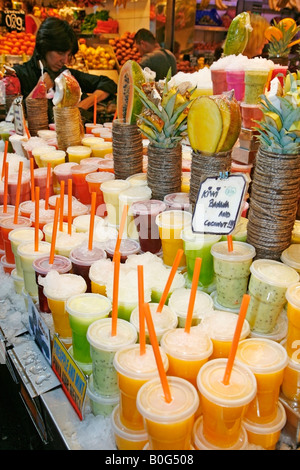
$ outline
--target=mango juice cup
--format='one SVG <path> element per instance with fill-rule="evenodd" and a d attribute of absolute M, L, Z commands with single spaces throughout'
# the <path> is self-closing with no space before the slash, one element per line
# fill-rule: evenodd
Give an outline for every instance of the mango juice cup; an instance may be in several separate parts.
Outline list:
<path fill-rule="evenodd" d="M 287 304 L 287 308 L 288 328 L 286 340 L 286 348 L 288 356 L 295 362 L 300 363 L 300 353 L 299 355 L 300 347 L 300 283 L 296 283 L 288 287 L 286 294 Z"/>
<path fill-rule="evenodd" d="M 37 258 L 41 256 L 49 254 L 51 246 L 48 242 L 43 241 L 39 241 L 37 250 L 35 250 L 35 242 L 28 242 L 22 243 L 18 246 L 17 250 L 20 260 L 23 273 L 24 285 L 25 289 L 30 296 L 34 297 L 38 297 L 38 286 L 36 282 L 35 272 L 33 266 L 33 261 Z"/>
<path fill-rule="evenodd" d="M 200 393 L 200 398 L 203 415 L 203 434 L 205 438 L 209 442 L 215 446 L 225 449 L 234 446 L 239 440 L 242 427 L 242 421 L 245 415 L 250 402 L 254 399 L 257 389 L 256 380 L 254 375 L 249 368 L 241 364 L 234 363 L 231 373 L 229 383 L 225 385 L 223 381 L 227 363 L 227 359 L 214 359 L 209 361 L 201 367 L 197 377 L 197 386 Z"/>
<path fill-rule="evenodd" d="M 236 354 L 236 361 L 245 365 L 250 369 L 256 378 L 257 386 L 257 391 L 256 395 L 249 405 L 245 418 L 253 423 L 262 424 L 268 423 L 274 420 L 277 414 L 277 408 L 280 390 L 281 385 L 283 381 L 284 370 L 288 362 L 288 357 L 285 348 L 277 342 L 267 339 L 249 338 L 239 342 Z"/>
<path fill-rule="evenodd" d="M 197 376 L 200 369 L 209 359 L 213 351 L 213 345 L 211 340 L 207 334 L 197 326 L 190 328 L 190 333 L 184 332 L 184 328 L 177 328 L 167 331 L 162 337 L 160 342 L 162 349 L 168 357 L 169 363 L 168 375 L 180 377 L 188 381 L 196 387 L 197 387 Z"/>
<path fill-rule="evenodd" d="M 139 412 L 136 405 L 136 399 L 138 391 L 145 382 L 153 378 L 158 377 L 158 371 L 156 362 L 152 347 L 149 345 L 145 345 L 145 353 L 140 355 L 140 345 L 137 344 L 124 347 L 117 351 L 114 357 L 114 366 L 117 372 L 118 380 L 118 384 L 120 391 L 120 400 L 119 407 L 120 419 L 123 425 L 129 429 L 140 430 L 144 429 L 143 417 Z M 169 365 L 167 356 L 162 349 L 161 354 L 165 371 L 167 371 Z"/>
<path fill-rule="evenodd" d="M 196 420 L 194 425 L 193 432 L 193 443 L 195 450 L 226 450 L 230 451 L 235 450 L 247 450 L 248 443 L 248 439 L 246 430 L 244 424 L 241 426 L 241 430 L 239 438 L 237 442 L 233 446 L 226 448 L 221 448 L 212 444 L 204 437 L 203 432 L 203 416 L 199 416 Z"/>
<path fill-rule="evenodd" d="M 127 180 L 113 179 L 115 180 L 105 181 L 102 183 L 101 188 L 103 195 L 104 201 L 106 205 L 108 223 L 114 226 L 118 226 L 120 218 L 119 207 L 119 194 L 126 189 L 130 188 L 130 184 Z"/>
<path fill-rule="evenodd" d="M 281 390 L 284 396 L 289 400 L 299 405 L 300 403 L 300 362 L 295 362 L 289 359 L 288 363 L 284 371 L 283 381 L 281 386 Z"/>
<path fill-rule="evenodd" d="M 18 254 L 17 249 L 20 244 L 26 242 L 33 242 L 35 238 L 35 227 L 25 227 L 23 228 L 18 228 L 11 231 L 8 236 L 11 244 L 11 248 L 14 255 L 16 267 L 16 271 L 17 275 L 23 278 L 23 272 L 19 255 Z M 43 232 L 39 229 L 39 241 L 43 240 Z"/>
<path fill-rule="evenodd" d="M 172 399 L 169 404 L 165 399 L 164 392 L 159 378 L 152 379 L 146 382 L 139 390 L 137 396 L 137 408 L 143 417 L 146 429 L 149 439 L 149 448 L 152 450 L 189 450 L 191 445 L 193 425 L 194 425 L 195 414 L 199 406 L 199 397 L 196 388 L 189 382 L 179 377 L 168 376 L 168 382 Z"/>
<path fill-rule="evenodd" d="M 62 150 L 58 150 L 52 151 L 52 150 L 48 153 L 43 153 L 40 157 L 40 167 L 47 167 L 49 162 L 50 164 L 52 169 L 56 167 L 57 165 L 65 163 L 66 156 L 66 152 Z"/>
<path fill-rule="evenodd" d="M 133 430 L 125 427 L 122 423 L 120 419 L 119 404 L 114 409 L 111 416 L 112 424 L 112 428 L 114 435 L 116 445 L 117 449 L 121 451 L 136 450 L 143 450 L 148 441 L 148 435 L 145 429 L 139 430 Z"/>
<path fill-rule="evenodd" d="M 172 266 L 177 253 L 178 249 L 183 249 L 183 242 L 181 238 L 181 233 L 184 228 L 191 225 L 192 214 L 186 211 L 171 210 L 169 211 L 165 211 L 159 214 L 156 218 L 156 224 L 158 225 L 159 233 L 162 242 L 163 260 L 165 265 Z M 186 266 L 186 258 L 184 254 L 178 267 Z"/>

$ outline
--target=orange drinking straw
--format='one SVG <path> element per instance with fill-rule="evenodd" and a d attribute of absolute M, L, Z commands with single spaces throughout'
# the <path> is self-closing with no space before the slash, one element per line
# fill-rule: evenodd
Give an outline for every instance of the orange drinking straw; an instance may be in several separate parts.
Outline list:
<path fill-rule="evenodd" d="M 138 301 L 139 307 L 139 335 L 140 351 L 140 355 L 146 354 L 145 353 L 146 349 L 145 342 L 145 325 L 144 302 L 144 290 L 143 269 L 143 265 L 138 265 L 137 267 L 138 279 L 138 295 L 139 303 Z"/>
<path fill-rule="evenodd" d="M 118 235 L 115 248 L 115 252 L 119 251 L 121 243 L 123 233 L 127 217 L 128 211 L 129 206 L 126 204 L 125 206 L 124 204 L 121 220 Z"/>
<path fill-rule="evenodd" d="M 72 214 L 72 179 L 68 179 L 68 234 L 71 235 Z"/>
<path fill-rule="evenodd" d="M 6 159 L 7 159 L 8 145 L 8 141 L 5 141 L 4 154 L 3 153 L 2 169 L 1 178 L 3 179 L 5 171 Z"/>
<path fill-rule="evenodd" d="M 248 307 L 250 300 L 250 294 L 244 294 L 242 301 L 238 318 L 235 330 L 234 335 L 229 354 L 225 371 L 223 381 L 223 385 L 228 385 L 230 380 L 231 373 L 240 337 L 243 325 L 246 315 Z"/>
<path fill-rule="evenodd" d="M 94 224 L 96 205 L 96 192 L 92 192 L 91 197 L 91 202 L 90 221 L 89 234 L 88 249 L 91 250 L 92 250 L 93 244 L 93 240 Z"/>
<path fill-rule="evenodd" d="M 97 115 L 97 97 L 95 94 L 94 99 L 94 111 L 93 120 L 93 124 L 96 125 Z"/>
<path fill-rule="evenodd" d="M 202 258 L 196 258 L 195 263 L 192 282 L 188 308 L 185 326 L 185 331 L 186 333 L 190 333 L 190 329 L 192 321 L 194 307 L 196 294 L 198 286 L 198 282 L 201 268 L 202 260 Z"/>
<path fill-rule="evenodd" d="M 49 200 L 50 188 L 51 170 L 51 165 L 49 162 L 47 165 L 47 173 L 46 184 L 45 201 L 45 209 L 48 210 L 49 206 Z"/>
<path fill-rule="evenodd" d="M 228 252 L 232 252 L 233 250 L 233 246 L 232 235 L 227 235 L 228 251 Z"/>
<path fill-rule="evenodd" d="M 34 168 L 34 164 L 33 157 L 31 157 L 30 160 L 30 166 L 31 182 L 31 197 L 32 203 L 34 200 Z"/>
<path fill-rule="evenodd" d="M 113 290 L 112 309 L 112 326 L 111 335 L 114 336 L 117 334 L 117 329 L 118 307 L 118 302 L 119 282 L 120 260 L 120 253 L 115 251 L 114 268 Z"/>
<path fill-rule="evenodd" d="M 63 231 L 63 221 L 64 203 L 64 195 L 65 181 L 61 181 L 60 188 L 60 212 L 59 229 L 61 231 Z"/>
<path fill-rule="evenodd" d="M 165 399 L 167 403 L 171 403 L 172 399 L 166 374 L 164 368 L 155 331 L 149 305 L 148 303 L 144 303 L 144 312 L 147 323 L 150 340 L 152 346 L 156 361 L 161 382 L 162 387 L 164 392 Z"/>
<path fill-rule="evenodd" d="M 54 219 L 52 233 L 52 237 L 51 244 L 49 260 L 49 264 L 52 265 L 54 261 L 55 247 L 57 232 L 58 222 L 59 210 L 59 206 L 60 202 L 58 198 L 57 197 L 56 201 Z"/>
<path fill-rule="evenodd" d="M 35 246 L 35 251 L 38 251 L 39 247 L 39 202 L 40 188 L 37 186 L 35 189 L 35 240 L 34 238 Z"/>
<path fill-rule="evenodd" d="M 31 136 L 28 129 L 26 122 L 25 117 L 23 117 L 23 126 L 28 139 L 30 139 Z"/>
<path fill-rule="evenodd" d="M 19 164 L 18 178 L 17 185 L 16 197 L 15 201 L 14 220 L 14 224 L 17 224 L 18 220 L 18 215 L 20 199 L 21 186 L 22 178 L 23 165 L 23 161 L 20 161 Z"/>
<path fill-rule="evenodd" d="M 157 313 L 161 313 L 162 310 L 165 303 L 172 283 L 177 270 L 182 257 L 184 252 L 182 249 L 179 249 L 174 260 L 170 273 L 161 298 L 157 308 Z"/>
<path fill-rule="evenodd" d="M 9 164 L 10 163 L 6 162 L 4 176 L 4 188 L 3 205 L 3 213 L 7 213 L 7 208 L 8 190 L 8 180 Z"/>

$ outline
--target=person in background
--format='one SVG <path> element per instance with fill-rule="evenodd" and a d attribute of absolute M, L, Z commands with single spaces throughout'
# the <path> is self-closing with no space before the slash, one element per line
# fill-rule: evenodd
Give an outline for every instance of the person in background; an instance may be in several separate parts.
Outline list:
<path fill-rule="evenodd" d="M 252 58 L 258 56 L 262 56 L 263 52 L 265 46 L 268 42 L 264 35 L 265 31 L 270 25 L 268 21 L 264 17 L 257 14 L 252 14 L 251 12 L 250 17 L 250 22 L 253 29 L 249 37 L 249 39 L 243 54 L 249 58 Z"/>
<path fill-rule="evenodd" d="M 37 17 L 34 13 L 34 5 L 35 4 L 30 1 L 23 3 L 26 12 L 25 15 L 25 32 L 28 33 L 36 35 L 37 31 L 39 28 L 41 24 L 41 19 Z"/>
<path fill-rule="evenodd" d="M 78 105 L 84 122 L 92 122 L 93 118 L 94 95 L 97 97 L 97 103 L 102 102 L 106 103 L 116 97 L 117 87 L 116 83 L 108 77 L 93 75 L 74 69 L 68 67 L 78 50 L 78 43 L 76 35 L 74 31 L 67 21 L 52 17 L 48 17 L 41 25 L 37 33 L 35 49 L 31 59 L 23 64 L 15 64 L 14 69 L 16 74 L 19 79 L 21 86 L 21 91 L 24 101 L 31 92 L 42 79 L 45 83 L 48 91 L 55 88 L 55 79 L 67 68 L 77 81 L 81 89 L 82 93 L 81 101 Z M 48 114 L 49 122 L 54 122 L 52 99 L 48 99 Z M 44 70 L 43 76 L 41 76 L 41 62 Z"/>
<path fill-rule="evenodd" d="M 166 49 L 160 47 L 151 31 L 143 28 L 136 32 L 134 39 L 136 46 L 140 53 L 142 57 L 139 63 L 142 68 L 146 68 L 147 67 L 156 73 L 156 81 L 160 80 L 165 78 L 170 68 L 172 76 L 177 73 L 177 64 L 175 55 L 170 51 Z"/>

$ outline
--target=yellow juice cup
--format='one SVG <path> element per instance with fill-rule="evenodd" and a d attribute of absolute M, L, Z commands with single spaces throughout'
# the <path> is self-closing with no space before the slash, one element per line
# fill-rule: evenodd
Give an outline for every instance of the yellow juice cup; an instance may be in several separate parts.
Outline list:
<path fill-rule="evenodd" d="M 91 146 L 92 152 L 92 156 L 95 157 L 104 158 L 108 153 L 112 153 L 112 142 L 105 142 L 105 141 L 101 143 L 94 143 L 92 142 Z"/>
<path fill-rule="evenodd" d="M 45 142 L 45 144 L 40 146 L 34 147 L 32 151 L 32 155 L 34 158 L 35 162 L 38 167 L 40 167 L 42 166 L 41 161 L 40 159 L 42 155 L 46 153 L 47 154 L 51 152 L 56 151 L 56 148 L 53 146 L 47 145 Z"/>
<path fill-rule="evenodd" d="M 130 184 L 127 180 L 116 179 L 114 180 L 104 181 L 101 186 L 101 188 L 103 195 L 104 201 L 106 205 L 107 215 L 107 219 L 109 224 L 114 226 L 118 226 L 120 218 L 119 209 L 119 194 L 126 189 L 130 188 Z"/>
<path fill-rule="evenodd" d="M 168 375 L 180 377 L 188 381 L 197 387 L 197 376 L 200 369 L 208 360 L 212 354 L 213 350 L 213 345 L 211 340 L 207 334 L 197 326 L 190 328 L 190 333 L 184 332 L 184 328 L 178 328 L 167 331 L 162 337 L 160 344 L 163 350 L 167 355 L 169 363 Z"/>
<path fill-rule="evenodd" d="M 289 361 L 284 371 L 283 381 L 281 386 L 281 390 L 285 397 L 290 400 L 298 404 L 300 403 L 300 363 L 292 361 L 290 358 Z"/>
<path fill-rule="evenodd" d="M 230 450 L 228 451 L 235 450 L 247 450 L 248 442 L 247 433 L 245 428 L 242 424 L 240 434 L 237 442 L 232 446 L 225 449 L 219 447 L 212 444 L 204 437 L 203 432 L 203 417 L 199 416 L 196 420 L 194 425 L 193 432 L 193 443 L 195 450 Z"/>
<path fill-rule="evenodd" d="M 225 385 L 223 381 L 227 363 L 227 359 L 212 359 L 202 366 L 197 377 L 197 386 L 200 393 L 200 398 L 203 415 L 203 434 L 205 438 L 210 444 L 224 449 L 232 447 L 239 441 L 241 432 L 242 422 L 250 402 L 255 398 L 257 387 L 255 377 L 251 370 L 242 364 L 234 363 L 231 373 L 229 383 Z"/>
<path fill-rule="evenodd" d="M 86 136 L 82 139 L 81 144 L 88 147 L 92 147 L 92 145 L 100 144 L 104 142 L 104 139 L 97 137 L 91 134 L 92 135 Z"/>
<path fill-rule="evenodd" d="M 17 249 L 20 244 L 26 242 L 33 242 L 35 238 L 35 227 L 25 227 L 23 228 L 18 228 L 11 231 L 8 235 L 11 244 L 11 248 L 15 258 L 16 269 L 16 273 L 19 277 L 23 278 L 23 272 L 19 255 Z M 43 238 L 43 232 L 39 229 L 39 240 L 41 241 Z"/>
<path fill-rule="evenodd" d="M 117 351 L 114 357 L 114 365 L 117 372 L 118 380 L 118 384 L 120 391 L 120 397 L 119 410 L 121 423 L 127 428 L 137 430 L 144 430 L 143 418 L 136 406 L 136 399 L 138 391 L 145 382 L 153 378 L 158 377 L 158 370 L 152 346 L 146 345 L 144 354 L 140 355 L 140 344 L 126 346 Z M 161 349 L 161 355 L 165 371 L 167 371 L 169 365 L 167 356 Z"/>
<path fill-rule="evenodd" d="M 47 167 L 49 162 L 51 166 L 51 168 L 55 168 L 57 165 L 65 163 L 66 153 L 65 151 L 61 150 L 54 150 L 56 151 L 51 151 L 48 153 L 44 152 L 40 157 L 40 166 L 43 167 Z"/>
<path fill-rule="evenodd" d="M 32 264 L 36 258 L 50 253 L 51 245 L 44 241 L 39 241 L 38 250 L 35 250 L 35 242 L 28 242 L 22 243 L 18 246 L 17 250 L 20 260 L 23 273 L 24 285 L 25 289 L 30 296 L 34 297 L 38 296 L 38 287 L 36 282 L 35 271 Z"/>
<path fill-rule="evenodd" d="M 137 396 L 137 407 L 144 419 L 145 427 L 147 431 L 149 439 L 149 447 L 153 450 L 189 450 L 191 445 L 193 425 L 194 425 L 195 415 L 199 405 L 199 398 L 196 388 L 189 382 L 179 377 L 174 377 L 168 376 L 168 382 L 172 399 L 169 404 L 165 399 L 164 392 L 159 378 L 152 379 L 146 382 L 139 390 Z"/>
<path fill-rule="evenodd" d="M 43 226 L 43 230 L 42 230 L 44 234 L 45 240 L 46 241 L 50 243 L 51 243 L 53 234 L 53 228 L 54 222 L 49 222 Z M 68 233 L 68 224 L 67 222 L 63 222 L 62 227 L 62 232 L 59 228 L 59 224 L 58 223 L 57 232 L 57 237 L 62 233 Z M 76 229 L 72 223 L 71 228 L 71 233 L 75 233 L 76 231 Z"/>
<path fill-rule="evenodd" d="M 148 441 L 148 435 L 145 429 L 139 430 L 133 430 L 125 427 L 120 420 L 119 405 L 117 405 L 114 409 L 111 416 L 112 422 L 112 427 L 114 434 L 117 449 L 121 451 L 124 450 L 142 450 Z"/>
<path fill-rule="evenodd" d="M 69 146 L 67 149 L 68 161 L 70 162 L 74 162 L 79 164 L 82 159 L 87 158 L 91 156 L 91 148 L 85 145 L 81 145 L 77 146 Z"/>
<path fill-rule="evenodd" d="M 288 356 L 295 362 L 300 363 L 300 302 L 300 282 L 291 285 L 287 290 L 286 294 L 287 304 L 288 329 L 287 333 L 286 344 L 286 348 Z"/>
<path fill-rule="evenodd" d="M 131 205 L 135 202 L 150 200 L 152 192 L 148 186 L 132 186 L 127 189 L 123 191 L 119 194 L 119 218 L 120 216 L 119 222 L 120 224 L 123 211 L 125 205 L 128 205 L 128 212 L 125 225 L 124 232 L 125 233 L 132 238 L 138 239 L 138 233 L 135 226 L 134 219 L 133 215 L 131 211 Z"/>
<path fill-rule="evenodd" d="M 249 338 L 239 342 L 236 354 L 236 361 L 245 365 L 250 369 L 256 378 L 257 386 L 257 391 L 256 395 L 249 405 L 245 418 L 254 423 L 262 424 L 269 423 L 275 419 L 277 414 L 277 408 L 280 390 L 281 385 L 283 381 L 284 370 L 288 362 L 288 357 L 285 348 L 277 342 L 267 339 Z"/>
<path fill-rule="evenodd" d="M 114 264 L 113 264 L 111 259 L 105 258 L 106 259 L 101 259 L 94 262 L 91 266 L 89 272 L 89 277 L 91 281 L 91 289 L 92 293 L 97 293 L 103 295 L 107 295 L 106 288 L 107 283 L 107 279 L 113 275 Z"/>
<path fill-rule="evenodd" d="M 181 238 L 181 232 L 183 229 L 191 224 L 192 214 L 186 211 L 174 210 L 166 211 L 159 214 L 156 218 L 156 224 L 158 225 L 159 233 L 162 242 L 163 258 L 164 263 L 169 266 L 172 266 L 177 253 L 178 249 L 183 249 L 183 241 Z M 186 259 L 184 254 L 179 265 L 181 267 L 186 265 Z"/>

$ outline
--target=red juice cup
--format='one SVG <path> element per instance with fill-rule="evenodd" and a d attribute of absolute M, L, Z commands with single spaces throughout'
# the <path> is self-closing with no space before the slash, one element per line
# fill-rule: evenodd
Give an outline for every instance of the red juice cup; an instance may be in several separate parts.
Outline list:
<path fill-rule="evenodd" d="M 6 261 L 11 264 L 15 264 L 15 260 L 13 252 L 11 248 L 11 244 L 9 238 L 9 234 L 11 230 L 22 227 L 31 227 L 31 222 L 29 218 L 18 216 L 16 224 L 14 221 L 14 215 L 0 220 L 0 228 L 4 245 L 4 249 L 6 257 Z"/>
<path fill-rule="evenodd" d="M 85 130 L 86 134 L 92 134 L 92 129 L 97 128 L 95 127 L 100 127 L 100 124 L 88 123 L 86 123 L 85 126 Z"/>
<path fill-rule="evenodd" d="M 103 248 L 103 244 L 94 242 L 91 251 L 88 247 L 88 242 L 84 242 L 84 243 L 74 248 L 70 253 L 69 257 L 72 263 L 73 271 L 74 274 L 81 275 L 85 279 L 87 286 L 86 292 L 91 292 L 91 282 L 89 276 L 89 270 L 91 265 L 96 261 L 107 257 L 106 251 Z"/>
<path fill-rule="evenodd" d="M 155 222 L 157 215 L 165 210 L 166 210 L 166 205 L 163 201 L 151 199 L 151 200 L 137 202 L 133 203 L 131 207 L 131 211 L 134 217 L 134 221 L 136 226 L 139 237 L 140 248 L 142 252 L 150 252 L 154 254 L 159 252 L 161 249 L 161 240 L 159 236 L 158 226 Z"/>
<path fill-rule="evenodd" d="M 81 165 L 81 164 L 71 169 L 74 191 L 74 195 L 81 203 L 86 204 L 91 204 L 91 195 L 89 191 L 88 183 L 86 181 L 86 176 L 90 173 L 97 172 L 98 168 L 97 165 Z"/>
<path fill-rule="evenodd" d="M 22 171 L 21 185 L 20 198 L 19 202 L 21 203 L 22 202 L 30 199 L 31 197 L 30 173 L 28 170 L 27 170 Z M 10 200 L 10 204 L 13 205 L 15 204 L 17 188 L 18 184 L 18 172 L 15 172 L 8 176 L 8 193 Z"/>
<path fill-rule="evenodd" d="M 211 76 L 213 87 L 213 94 L 216 95 L 221 94 L 226 91 L 227 91 L 227 84 L 226 71 L 223 69 L 215 69 L 211 68 Z"/>
<path fill-rule="evenodd" d="M 286 77 L 288 66 L 285 66 L 275 65 L 275 68 L 273 69 L 272 70 L 270 82 L 277 76 L 277 77 L 280 82 L 282 87 L 284 84 L 284 77 Z M 269 83 L 269 87 L 270 89 L 270 85 Z"/>
<path fill-rule="evenodd" d="M 46 313 L 50 313 L 51 311 L 48 305 L 47 299 L 43 291 L 43 286 L 39 282 L 39 276 L 45 277 L 50 270 L 55 270 L 62 274 L 70 272 L 72 268 L 72 264 L 70 260 L 66 257 L 59 255 L 54 254 L 53 264 L 49 263 L 50 256 L 48 255 L 39 257 L 33 261 L 33 267 L 35 271 L 36 281 L 38 288 L 38 293 L 39 307 L 40 311 Z"/>
<path fill-rule="evenodd" d="M 247 129 L 251 129 L 260 125 L 255 122 L 255 120 L 259 121 L 263 120 L 263 112 L 260 106 L 256 104 L 248 104 L 244 102 L 243 102 L 241 103 L 240 103 L 242 119 L 242 126 Z"/>
<path fill-rule="evenodd" d="M 78 165 L 78 163 L 72 162 L 65 162 L 67 163 L 63 163 L 56 166 L 53 171 L 57 181 L 57 183 L 60 187 L 61 183 L 61 181 L 65 181 L 64 193 L 67 194 L 68 192 L 68 179 L 72 179 L 72 177 L 71 168 Z"/>
<path fill-rule="evenodd" d="M 106 207 L 101 189 L 101 184 L 105 181 L 115 179 L 115 175 L 112 173 L 104 171 L 99 171 L 87 174 L 85 178 L 88 185 L 89 191 L 91 195 L 93 191 L 96 192 L 96 207 L 97 215 L 104 217 L 107 215 Z"/>
<path fill-rule="evenodd" d="M 15 206 L 11 205 L 7 205 L 6 210 L 6 212 L 4 212 L 4 207 L 2 204 L 0 207 L 0 220 L 5 218 L 12 217 L 14 214 Z M 0 251 L 3 251 L 4 253 L 4 245 L 1 230 L 0 231 Z"/>
<path fill-rule="evenodd" d="M 42 167 L 34 169 L 34 183 L 35 187 L 39 186 L 40 190 L 40 199 L 45 199 L 46 195 L 47 174 L 47 167 Z M 51 167 L 50 172 L 50 179 L 49 196 L 52 196 L 54 192 L 53 191 L 53 171 Z"/>
<path fill-rule="evenodd" d="M 245 92 L 245 71 L 243 70 L 233 70 L 227 69 L 226 72 L 227 86 L 227 90 L 229 91 L 233 89 L 234 89 L 235 97 L 238 101 L 243 101 Z"/>

